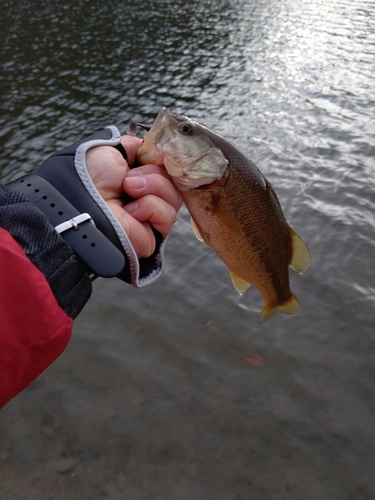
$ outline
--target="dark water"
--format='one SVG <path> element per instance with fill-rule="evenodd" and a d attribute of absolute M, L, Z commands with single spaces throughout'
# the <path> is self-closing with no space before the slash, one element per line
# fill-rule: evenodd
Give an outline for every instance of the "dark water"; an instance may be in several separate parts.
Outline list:
<path fill-rule="evenodd" d="M 124 129 L 130 120 L 152 121 L 161 106 L 192 116 L 232 140 L 254 160 L 275 187 L 290 225 L 305 239 L 312 253 L 312 268 L 302 277 L 291 273 L 292 288 L 303 306 L 304 315 L 291 318 L 278 316 L 259 327 L 260 295 L 254 287 L 240 298 L 231 285 L 225 266 L 191 234 L 188 215 L 183 209 L 167 245 L 165 275 L 151 288 L 140 292 L 118 281 L 96 281 L 93 298 L 76 322 L 73 339 L 64 354 L 39 379 L 0 412 L 0 498 L 6 500 L 34 499 L 209 500 L 351 500 L 375 498 L 375 279 L 374 274 L 375 238 L 375 2 L 367 0 L 203 1 L 150 1 L 139 2 L 51 1 L 0 1 L 0 167 L 3 181 L 35 168 L 48 154 L 92 131 L 112 123 Z M 245 360 L 248 354 L 264 356 L 264 367 L 252 366 Z"/>

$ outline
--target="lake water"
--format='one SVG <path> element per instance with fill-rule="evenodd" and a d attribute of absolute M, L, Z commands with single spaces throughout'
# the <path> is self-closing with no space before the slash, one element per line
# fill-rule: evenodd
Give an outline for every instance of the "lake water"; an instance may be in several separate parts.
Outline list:
<path fill-rule="evenodd" d="M 276 316 L 260 327 L 258 321 L 262 300 L 253 286 L 242 298 L 234 291 L 224 264 L 193 235 L 185 208 L 180 213 L 167 245 L 165 274 L 150 289 L 138 291 L 117 280 L 96 280 L 92 299 L 76 321 L 72 341 L 62 356 L 38 380 L 0 411 L 0 499 L 5 500 L 64 499 L 181 500 L 370 500 L 375 498 L 375 64 L 375 2 L 368 0 L 291 0 L 279 1 L 211 0 L 103 1 L 0 0 L 0 169 L 3 182 L 33 169 L 48 155 L 95 130 L 114 123 L 123 131 L 130 121 L 152 122 L 161 106 L 192 117 L 225 136 L 248 154 L 273 184 L 290 225 L 304 238 L 312 254 L 312 265 L 303 277 L 291 272 L 291 285 L 304 310 L 299 317 Z M 251 366 L 246 356 L 263 357 L 264 366 Z"/>

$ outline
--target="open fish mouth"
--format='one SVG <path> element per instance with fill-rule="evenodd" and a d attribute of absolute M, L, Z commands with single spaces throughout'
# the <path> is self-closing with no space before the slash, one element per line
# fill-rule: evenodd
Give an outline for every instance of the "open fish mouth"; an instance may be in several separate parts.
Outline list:
<path fill-rule="evenodd" d="M 163 165 L 165 152 L 164 149 L 164 145 L 169 142 L 172 134 L 171 130 L 168 124 L 172 118 L 169 112 L 166 108 L 161 108 L 155 120 L 143 138 L 143 142 L 137 152 L 137 156 L 143 164 L 148 163 L 153 163 L 159 165 Z"/>
<path fill-rule="evenodd" d="M 152 130 L 154 127 L 156 128 L 163 124 L 167 119 L 167 118 L 171 116 L 170 112 L 164 107 L 162 107 L 159 111 L 159 112 L 151 128 Z"/>

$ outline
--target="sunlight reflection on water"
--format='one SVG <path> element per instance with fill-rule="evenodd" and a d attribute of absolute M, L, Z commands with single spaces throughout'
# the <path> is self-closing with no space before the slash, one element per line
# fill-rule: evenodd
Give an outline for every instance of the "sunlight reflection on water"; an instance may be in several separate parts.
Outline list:
<path fill-rule="evenodd" d="M 34 168 L 49 154 L 91 131 L 115 122 L 123 131 L 131 120 L 151 122 L 162 105 L 191 116 L 228 138 L 251 157 L 274 185 L 289 224 L 306 240 L 312 255 L 312 266 L 303 278 L 291 272 L 291 285 L 305 312 L 297 318 L 275 317 L 260 327 L 261 296 L 253 286 L 240 298 L 233 288 L 225 266 L 193 235 L 186 210 L 182 210 L 168 243 L 164 276 L 152 288 L 139 292 L 118 281 L 98 280 L 91 301 L 76 322 L 73 338 L 64 355 L 28 389 L 0 412 L 0 495 L 1 499 L 81 498 L 241 500 L 300 499 L 346 500 L 374 498 L 375 426 L 374 416 L 375 340 L 373 259 L 375 198 L 374 161 L 375 10 L 373 1 L 225 1 L 189 2 L 173 1 L 119 2 L 103 5 L 95 1 L 53 4 L 40 0 L 34 3 L 8 2 L 0 26 L 2 77 L 0 84 L 0 170 L 5 181 Z M 73 457 L 77 462 L 66 474 L 59 473 L 60 460 Z M 245 359 L 247 355 L 261 355 L 265 366 L 251 366 Z"/>

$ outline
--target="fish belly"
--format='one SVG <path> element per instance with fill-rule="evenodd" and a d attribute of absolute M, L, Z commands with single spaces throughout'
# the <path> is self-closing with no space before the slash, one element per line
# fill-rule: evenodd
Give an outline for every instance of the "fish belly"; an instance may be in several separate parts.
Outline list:
<path fill-rule="evenodd" d="M 233 214 L 233 208 L 230 203 L 223 211 L 217 210 L 217 199 L 214 193 L 204 190 L 194 189 L 183 193 L 183 199 L 205 243 L 213 249 L 232 273 L 248 283 L 256 286 L 263 296 L 266 307 L 272 308 L 288 300 L 291 295 L 289 286 L 288 265 L 285 261 L 284 265 L 279 265 L 280 255 L 280 248 L 265 248 L 267 244 L 266 238 L 257 238 L 257 234 L 261 234 L 261 228 L 256 227 L 256 221 L 247 220 L 247 225 L 238 221 L 238 214 Z M 249 226 L 252 222 L 255 227 L 254 236 L 249 235 Z M 230 214 L 226 220 L 222 213 L 226 211 Z"/>

